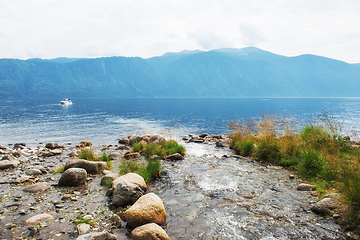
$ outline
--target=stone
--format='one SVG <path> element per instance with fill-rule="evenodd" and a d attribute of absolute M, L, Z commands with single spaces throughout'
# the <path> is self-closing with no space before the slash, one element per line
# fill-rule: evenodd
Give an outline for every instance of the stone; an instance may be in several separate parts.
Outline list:
<path fill-rule="evenodd" d="M 166 157 L 166 160 L 183 160 L 184 158 L 180 153 L 176 153 L 171 155 L 170 155 Z"/>
<path fill-rule="evenodd" d="M 298 192 L 299 191 L 312 191 L 316 190 L 316 187 L 314 185 L 306 184 L 303 183 L 301 184 L 297 187 Z"/>
<path fill-rule="evenodd" d="M 62 175 L 59 181 L 58 186 L 75 186 L 84 185 L 86 181 L 87 177 L 87 173 L 85 169 L 79 168 L 74 168 L 76 167 L 68 169 L 62 174 Z"/>
<path fill-rule="evenodd" d="M 68 154 L 69 157 L 74 158 L 78 155 L 77 154 L 76 151 L 72 151 L 72 152 Z"/>
<path fill-rule="evenodd" d="M 24 225 L 33 225 L 44 222 L 53 220 L 55 218 L 52 215 L 44 213 L 45 214 L 42 214 L 36 215 L 27 219 L 24 223 Z"/>
<path fill-rule="evenodd" d="M 48 143 L 44 146 L 48 149 L 56 149 L 58 147 L 58 143 L 54 142 L 50 142 Z"/>
<path fill-rule="evenodd" d="M 58 149 L 52 149 L 48 151 L 53 155 L 51 156 L 60 155 L 62 154 L 62 150 L 57 148 Z"/>
<path fill-rule="evenodd" d="M 133 240 L 170 240 L 170 239 L 166 232 L 158 225 L 154 223 L 150 223 L 138 227 L 134 229 L 131 233 L 131 236 Z"/>
<path fill-rule="evenodd" d="M 131 159 L 140 158 L 141 157 L 140 153 L 136 152 L 134 153 L 132 153 L 124 154 L 124 158 L 127 159 Z"/>
<path fill-rule="evenodd" d="M 1 161 L 0 162 L 0 169 L 4 169 L 15 168 L 19 166 L 20 162 L 16 160 L 10 160 L 12 161 L 7 160 L 3 160 Z"/>
<path fill-rule="evenodd" d="M 85 223 L 80 223 L 82 224 L 78 224 L 76 227 L 79 235 L 82 235 L 88 233 L 90 231 L 91 227 L 90 225 Z"/>
<path fill-rule="evenodd" d="M 89 141 L 82 141 L 77 145 L 75 146 L 79 148 L 87 147 L 91 147 L 93 144 Z"/>
<path fill-rule="evenodd" d="M 113 225 L 118 226 L 116 227 L 121 227 L 121 220 L 120 216 L 119 216 L 116 214 L 115 214 L 111 216 L 110 220 L 112 221 Z"/>
<path fill-rule="evenodd" d="M 218 147 L 225 148 L 229 148 L 231 143 L 231 139 L 224 139 L 226 140 L 221 140 L 216 142 L 216 146 Z"/>
<path fill-rule="evenodd" d="M 134 143 L 139 142 L 144 138 L 142 136 L 134 135 L 136 136 L 131 136 L 129 139 L 129 145 L 131 145 L 131 147 Z"/>
<path fill-rule="evenodd" d="M 123 139 L 119 139 L 118 142 L 120 144 L 129 145 L 130 144 L 130 140 L 127 138 L 121 138 Z"/>
<path fill-rule="evenodd" d="M 137 200 L 129 209 L 124 212 L 124 218 L 127 222 L 129 226 L 135 228 L 142 225 L 149 223 L 155 223 L 159 225 L 163 225 L 166 221 L 166 214 L 165 209 L 163 203 L 159 197 L 153 193 L 149 193 L 144 195 Z"/>
<path fill-rule="evenodd" d="M 117 184 L 121 181 L 127 181 L 134 184 L 138 185 L 143 191 L 146 191 L 147 187 L 146 183 L 143 177 L 138 174 L 134 173 L 128 173 L 126 174 L 121 176 L 115 179 L 112 184 L 113 189 L 116 189 Z"/>
<path fill-rule="evenodd" d="M 120 175 L 116 173 L 108 173 L 110 174 L 106 174 L 101 180 L 101 183 L 99 183 L 103 186 L 107 186 L 108 182 L 111 181 L 112 181 L 119 177 Z"/>
<path fill-rule="evenodd" d="M 107 165 L 106 162 L 96 161 L 90 161 L 82 159 L 70 159 L 66 164 L 64 169 L 66 170 L 70 168 L 81 168 L 86 170 L 86 172 L 90 174 L 102 172 L 105 169 L 107 169 Z"/>
<path fill-rule="evenodd" d="M 11 155 L 6 155 L 4 156 L 3 156 L 1 160 L 7 160 L 12 161 L 17 159 L 13 156 Z"/>
<path fill-rule="evenodd" d="M 43 192 L 50 189 L 51 188 L 49 183 L 45 182 L 39 182 L 41 183 L 36 183 L 32 185 L 28 186 L 23 189 L 23 191 L 28 192 L 34 193 L 39 192 Z"/>
<path fill-rule="evenodd" d="M 140 197 L 144 195 L 144 191 L 137 185 L 127 181 L 119 181 L 113 193 L 113 197 L 112 204 L 117 207 L 122 206 L 126 206 L 126 205 L 135 203 Z"/>
<path fill-rule="evenodd" d="M 117 159 L 121 159 L 122 158 L 122 154 L 121 154 L 117 152 L 112 152 L 110 155 L 110 156 L 112 160 Z"/>
<path fill-rule="evenodd" d="M 325 198 L 323 199 L 311 206 L 311 210 L 315 213 L 321 215 L 329 215 L 332 211 L 333 210 L 339 207 L 339 203 L 338 200 L 331 198 Z"/>
<path fill-rule="evenodd" d="M 95 232 L 82 235 L 81 235 L 75 239 L 77 240 L 117 240 L 117 239 L 116 235 L 112 234 L 109 233 L 104 231 L 105 232 Z"/>
<path fill-rule="evenodd" d="M 210 135 L 206 133 L 203 133 L 199 135 L 200 138 L 204 138 Z"/>
<path fill-rule="evenodd" d="M 29 169 L 24 172 L 28 175 L 37 176 L 38 175 L 42 175 L 42 171 L 38 169 Z"/>
<path fill-rule="evenodd" d="M 13 148 L 15 149 L 18 148 L 26 148 L 26 143 L 15 143 Z"/>

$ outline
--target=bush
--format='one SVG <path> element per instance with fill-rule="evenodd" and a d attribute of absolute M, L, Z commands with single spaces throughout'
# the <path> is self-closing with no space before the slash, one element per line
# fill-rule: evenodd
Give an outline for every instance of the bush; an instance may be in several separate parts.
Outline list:
<path fill-rule="evenodd" d="M 159 159 L 155 159 L 153 160 L 149 160 L 145 165 L 141 163 L 137 162 L 133 160 L 130 160 L 122 162 L 119 166 L 119 173 L 122 175 L 126 174 L 131 172 L 136 173 L 143 177 L 146 182 L 149 183 L 151 182 L 160 176 L 160 174 L 163 169 L 163 168 Z"/>
<path fill-rule="evenodd" d="M 254 157 L 264 160 L 274 162 L 279 162 L 281 158 L 278 145 L 276 140 L 274 137 L 270 136 L 266 136 L 261 138 L 258 143 L 254 150 Z"/>
<path fill-rule="evenodd" d="M 185 148 L 174 140 L 170 140 L 166 141 L 161 144 L 155 144 L 153 143 L 147 144 L 133 143 L 132 148 L 133 152 L 138 152 L 143 156 L 150 157 L 153 155 L 157 155 L 161 157 L 177 153 L 184 154 L 186 153 Z"/>

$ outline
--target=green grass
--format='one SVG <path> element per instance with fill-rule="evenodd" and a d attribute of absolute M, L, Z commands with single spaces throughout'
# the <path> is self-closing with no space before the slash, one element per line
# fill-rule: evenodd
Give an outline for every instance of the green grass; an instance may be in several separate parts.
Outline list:
<path fill-rule="evenodd" d="M 105 151 L 103 151 L 101 155 L 97 155 L 91 147 L 83 147 L 85 148 L 81 148 L 78 152 L 78 157 L 79 159 L 83 159 L 91 161 L 103 161 L 107 163 L 108 170 L 109 169 L 111 169 L 113 167 L 110 155 Z"/>
<path fill-rule="evenodd" d="M 93 220 L 89 219 L 86 218 L 85 220 L 84 216 L 86 215 L 82 214 L 79 214 L 73 222 L 76 224 L 79 224 L 84 223 L 88 224 L 92 226 L 95 226 L 95 222 Z"/>
<path fill-rule="evenodd" d="M 179 153 L 183 155 L 186 153 L 184 146 L 181 145 L 176 142 L 178 141 L 172 140 L 169 140 L 165 141 L 161 144 L 154 144 L 152 143 L 148 144 L 134 143 L 132 146 L 132 151 L 135 152 L 139 152 L 142 156 L 149 157 L 155 155 L 162 157 L 177 153 Z"/>
<path fill-rule="evenodd" d="M 57 166 L 52 174 L 54 174 L 54 175 L 59 173 L 63 173 L 65 169 L 65 166 L 58 166 L 58 168 Z"/>
<path fill-rule="evenodd" d="M 148 160 L 146 164 L 143 164 L 134 160 L 127 160 L 123 162 L 119 165 L 119 173 L 122 175 L 132 172 L 138 174 L 144 178 L 145 182 L 150 183 L 158 177 L 159 177 L 161 172 L 163 168 L 159 159 L 156 159 L 152 160 Z"/>
<path fill-rule="evenodd" d="M 334 188 L 341 193 L 345 201 L 344 203 L 349 205 L 349 209 L 356 210 L 357 222 L 355 225 L 360 223 L 360 149 L 353 146 L 349 139 L 348 135 L 342 133 L 342 127 L 332 118 L 323 113 L 316 122 L 307 124 L 299 131 L 292 128 L 292 124 L 286 124 L 286 120 L 273 116 L 261 116 L 258 122 L 248 121 L 242 124 L 234 122 L 229 123 L 232 130 L 231 138 L 232 138 L 231 146 L 237 154 L 244 156 L 251 156 L 266 161 L 284 166 L 293 169 L 303 178 L 317 185 L 320 193 L 332 192 Z"/>

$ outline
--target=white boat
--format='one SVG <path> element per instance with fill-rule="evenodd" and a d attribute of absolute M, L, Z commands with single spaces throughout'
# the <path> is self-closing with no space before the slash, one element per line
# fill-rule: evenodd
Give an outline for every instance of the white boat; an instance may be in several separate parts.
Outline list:
<path fill-rule="evenodd" d="M 69 99 L 63 99 L 63 100 L 59 102 L 63 105 L 68 105 L 72 104 L 72 101 Z"/>

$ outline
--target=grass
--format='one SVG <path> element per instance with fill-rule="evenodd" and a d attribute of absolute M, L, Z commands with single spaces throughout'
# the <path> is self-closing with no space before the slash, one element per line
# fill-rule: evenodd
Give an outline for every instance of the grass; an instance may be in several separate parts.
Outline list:
<path fill-rule="evenodd" d="M 186 153 L 184 146 L 180 145 L 177 141 L 173 140 L 167 140 L 160 144 L 152 144 L 154 143 L 147 144 L 137 143 L 137 142 L 132 145 L 132 151 L 135 152 L 139 152 L 142 156 L 149 157 L 156 155 L 160 157 L 162 157 L 177 153 L 179 153 L 183 155 Z"/>
<path fill-rule="evenodd" d="M 359 230 L 360 216 L 360 148 L 354 147 L 348 136 L 342 132 L 342 127 L 334 119 L 326 114 L 321 114 L 316 122 L 307 124 L 299 131 L 293 126 L 296 126 L 293 121 L 289 121 L 277 116 L 261 116 L 257 122 L 253 121 L 247 121 L 243 123 L 230 122 L 232 142 L 231 146 L 237 154 L 244 156 L 249 156 L 293 169 L 303 178 L 315 184 L 321 193 L 331 192 L 335 188 L 343 195 L 344 203 L 357 216 L 352 218 L 352 226 Z"/>
<path fill-rule="evenodd" d="M 58 166 L 58 168 L 57 166 L 52 174 L 54 174 L 54 175 L 59 173 L 63 173 L 65 169 L 65 166 Z"/>
<path fill-rule="evenodd" d="M 85 148 L 81 148 L 78 152 L 78 157 L 79 159 L 83 159 L 91 161 L 103 161 L 107 163 L 107 167 L 110 169 L 113 167 L 110 155 L 105 151 L 104 152 L 103 150 L 101 155 L 97 155 L 91 147 L 83 147 Z"/>
<path fill-rule="evenodd" d="M 151 160 L 149 159 L 146 164 L 143 164 L 134 160 L 127 160 L 123 162 L 119 165 L 119 173 L 122 175 L 126 174 L 131 172 L 136 173 L 143 177 L 146 183 L 150 183 L 154 180 L 159 177 L 161 172 L 163 168 L 159 159 L 155 159 Z"/>
<path fill-rule="evenodd" d="M 79 224 L 84 223 L 88 224 L 92 226 L 95 226 L 95 222 L 93 220 L 86 218 L 83 217 L 86 215 L 82 214 L 79 214 L 73 222 L 76 224 Z"/>

